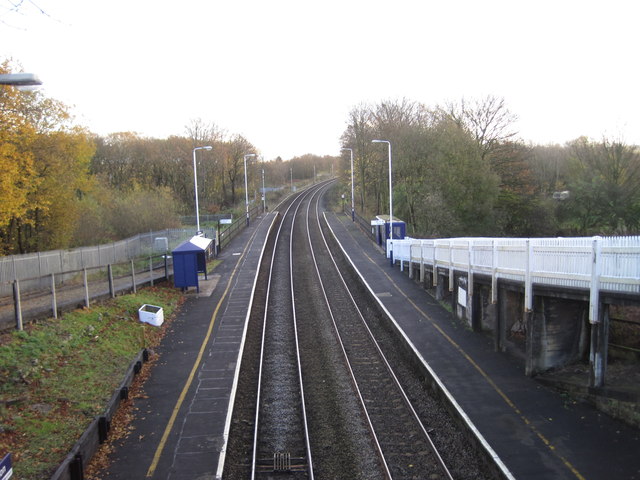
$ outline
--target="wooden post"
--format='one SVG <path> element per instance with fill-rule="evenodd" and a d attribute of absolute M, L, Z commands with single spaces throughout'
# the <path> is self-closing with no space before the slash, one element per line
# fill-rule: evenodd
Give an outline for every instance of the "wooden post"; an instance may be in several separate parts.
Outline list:
<path fill-rule="evenodd" d="M 14 304 L 16 324 L 16 329 L 20 331 L 23 330 L 23 321 L 22 316 L 20 294 L 19 281 L 15 278 L 13 285 L 14 300 Z"/>
<path fill-rule="evenodd" d="M 89 291 L 88 286 L 87 269 L 83 267 L 83 278 L 85 294 L 85 304 L 86 308 L 89 308 L 90 306 Z"/>
<path fill-rule="evenodd" d="M 52 305 L 52 310 L 53 318 L 57 319 L 58 318 L 57 311 L 57 301 L 55 283 L 55 278 L 54 273 L 51 273 L 51 283 Z"/>
<path fill-rule="evenodd" d="M 112 265 L 110 264 L 109 263 L 107 267 L 108 271 L 108 278 L 109 290 L 111 298 L 115 298 L 115 291 L 113 278 Z"/>
<path fill-rule="evenodd" d="M 133 293 L 136 293 L 137 291 L 136 287 L 135 270 L 134 261 L 130 259 L 131 267 L 132 285 L 132 289 Z"/>
<path fill-rule="evenodd" d="M 169 280 L 168 263 L 168 258 L 167 260 L 168 255 L 166 254 L 162 257 L 164 257 L 164 262 L 165 280 L 167 281 Z"/>

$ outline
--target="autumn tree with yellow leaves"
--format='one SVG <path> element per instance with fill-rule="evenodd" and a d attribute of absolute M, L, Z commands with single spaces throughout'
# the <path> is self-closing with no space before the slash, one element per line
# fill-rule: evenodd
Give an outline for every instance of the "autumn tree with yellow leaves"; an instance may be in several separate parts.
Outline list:
<path fill-rule="evenodd" d="M 88 132 L 81 128 L 72 126 L 67 108 L 62 103 L 46 97 L 39 91 L 21 91 L 9 86 L 0 86 L 0 221 L 0 254 L 21 253 L 68 247 L 79 215 L 79 200 L 90 187 L 91 181 L 88 170 L 95 148 Z M 7 60 L 0 64 L 0 73 L 8 73 L 19 68 Z"/>

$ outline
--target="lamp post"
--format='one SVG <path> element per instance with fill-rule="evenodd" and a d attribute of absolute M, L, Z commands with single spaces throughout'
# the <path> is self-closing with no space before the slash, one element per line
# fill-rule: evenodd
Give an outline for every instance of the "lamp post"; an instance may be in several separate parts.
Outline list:
<path fill-rule="evenodd" d="M 354 197 L 354 173 L 353 154 L 353 150 L 350 148 L 343 148 L 342 151 L 349 151 L 350 153 L 350 157 L 351 179 L 351 211 L 352 221 L 355 221 Z"/>
<path fill-rule="evenodd" d="M 197 176 L 196 157 L 196 150 L 205 150 L 210 151 L 214 147 L 210 146 L 202 146 L 200 147 L 195 147 L 193 150 L 193 160 L 194 180 L 195 200 L 196 220 L 197 228 L 196 235 L 200 235 L 202 233 L 200 229 L 199 213 L 198 194 Z"/>
<path fill-rule="evenodd" d="M 266 199 L 265 180 L 265 175 L 264 168 L 262 168 L 262 191 L 263 209 L 263 213 L 267 212 L 266 211 Z"/>
<path fill-rule="evenodd" d="M 246 216 L 246 221 L 247 227 L 249 224 L 249 209 L 248 194 L 247 171 L 247 158 L 257 156 L 254 154 L 248 154 L 244 155 L 244 172 L 245 194 Z"/>
<path fill-rule="evenodd" d="M 390 211 L 389 228 L 389 237 L 391 241 L 389 245 L 390 261 L 390 265 L 393 266 L 394 265 L 393 254 L 393 201 L 392 178 L 392 160 L 391 145 L 390 141 L 375 139 L 371 143 L 386 143 L 388 146 L 389 177 L 389 207 Z"/>
<path fill-rule="evenodd" d="M 291 186 L 291 190 L 293 193 L 293 188 L 292 171 L 292 166 L 290 169 L 290 178 Z"/>

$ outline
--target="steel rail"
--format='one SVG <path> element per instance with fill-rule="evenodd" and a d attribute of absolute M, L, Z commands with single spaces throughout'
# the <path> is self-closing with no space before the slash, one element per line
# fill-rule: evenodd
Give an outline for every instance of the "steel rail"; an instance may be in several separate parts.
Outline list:
<path fill-rule="evenodd" d="M 420 431 L 427 442 L 436 458 L 442 472 L 448 479 L 453 480 L 451 473 L 446 465 L 422 422 L 387 359 L 369 327 L 342 274 L 330 249 L 320 222 L 319 207 L 320 196 L 317 196 L 315 205 L 317 226 L 336 273 L 339 277 L 348 296 L 358 314 L 359 318 L 378 354 L 385 366 L 397 389 Z M 307 228 L 309 244 L 316 270 L 322 290 L 335 330 L 336 336 L 343 352 L 345 361 L 354 382 L 368 421 L 375 439 L 376 446 L 380 449 L 383 459 L 385 455 L 376 434 L 364 401 L 361 394 L 340 333 L 324 285 L 316 259 L 311 239 L 310 229 Z M 391 474 L 386 460 L 383 460 L 386 474 L 391 478 Z"/>

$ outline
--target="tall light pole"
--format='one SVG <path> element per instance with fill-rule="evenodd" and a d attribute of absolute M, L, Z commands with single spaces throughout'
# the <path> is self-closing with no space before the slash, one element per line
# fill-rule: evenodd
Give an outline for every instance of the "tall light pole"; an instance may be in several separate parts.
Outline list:
<path fill-rule="evenodd" d="M 194 180 L 195 200 L 196 220 L 197 228 L 196 235 L 201 235 L 199 215 L 198 192 L 197 179 L 196 154 L 196 150 L 205 150 L 210 151 L 214 147 L 210 146 L 203 146 L 199 147 L 195 147 L 193 150 L 193 160 Z"/>
<path fill-rule="evenodd" d="M 353 154 L 353 150 L 350 148 L 343 148 L 342 151 L 349 151 L 350 153 L 350 157 L 351 179 L 351 211 L 352 221 L 355 221 L 354 197 L 354 173 Z"/>
<path fill-rule="evenodd" d="M 264 159 L 263 155 L 260 156 L 260 161 L 262 165 L 262 195 L 263 209 L 263 213 L 266 213 L 266 199 L 265 180 Z"/>
<path fill-rule="evenodd" d="M 267 212 L 266 211 L 266 199 L 265 180 L 265 172 L 263 167 L 262 169 L 262 191 L 263 209 L 263 213 Z"/>
<path fill-rule="evenodd" d="M 389 245 L 390 261 L 391 266 L 395 265 L 394 264 L 393 255 L 393 201 L 392 178 L 392 160 L 391 145 L 390 141 L 374 139 L 371 143 L 386 143 L 388 146 L 389 177 L 389 203 L 390 207 L 389 232 L 389 238 L 391 241 Z"/>
<path fill-rule="evenodd" d="M 244 155 L 244 172 L 245 194 L 246 216 L 246 221 L 247 227 L 249 224 L 249 209 L 248 194 L 247 171 L 247 158 L 257 156 L 254 154 L 248 154 Z"/>
<path fill-rule="evenodd" d="M 290 178 L 291 186 L 291 190 L 293 193 L 293 188 L 292 171 L 292 167 L 290 167 Z"/>

